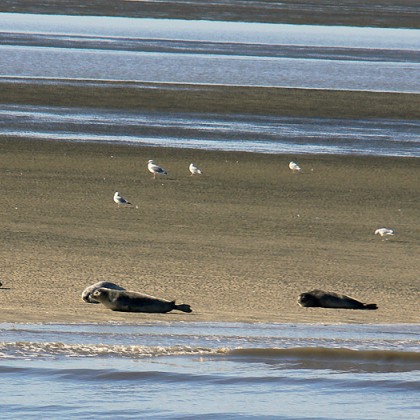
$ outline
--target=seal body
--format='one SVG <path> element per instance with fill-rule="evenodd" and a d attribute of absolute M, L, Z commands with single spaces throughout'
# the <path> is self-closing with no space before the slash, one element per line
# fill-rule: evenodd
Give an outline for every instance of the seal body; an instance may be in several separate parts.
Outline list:
<path fill-rule="evenodd" d="M 345 295 L 339 294 L 332 292 L 328 292 L 320 290 L 313 290 L 301 294 L 298 299 L 298 304 L 304 307 L 318 307 L 327 308 L 350 309 L 367 309 L 372 310 L 377 309 L 377 304 L 366 304 Z"/>
<path fill-rule="evenodd" d="M 90 303 L 96 303 L 94 304 L 100 303 L 99 301 L 94 299 L 92 295 L 97 289 L 101 288 L 105 288 L 117 290 L 125 290 L 124 288 L 114 283 L 106 281 L 101 281 L 87 287 L 82 293 L 82 298 L 85 302 Z"/>
<path fill-rule="evenodd" d="M 177 305 L 175 301 L 171 301 L 132 291 L 120 290 L 114 290 L 106 288 L 99 288 L 93 292 L 93 298 L 101 303 L 108 308 L 114 311 L 131 312 L 156 313 L 166 313 L 175 310 L 179 310 L 188 313 L 192 312 L 190 305 L 184 304 Z"/>

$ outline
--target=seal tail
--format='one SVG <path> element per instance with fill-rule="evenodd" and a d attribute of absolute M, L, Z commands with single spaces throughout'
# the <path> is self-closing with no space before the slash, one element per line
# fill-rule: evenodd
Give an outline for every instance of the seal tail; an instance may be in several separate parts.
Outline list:
<path fill-rule="evenodd" d="M 181 312 L 190 313 L 192 312 L 191 306 L 187 304 L 181 304 L 177 305 L 174 300 L 173 303 L 173 309 L 183 311 Z"/>
<path fill-rule="evenodd" d="M 379 308 L 378 307 L 377 304 L 364 304 L 364 308 L 363 309 L 371 310 L 375 310 Z"/>

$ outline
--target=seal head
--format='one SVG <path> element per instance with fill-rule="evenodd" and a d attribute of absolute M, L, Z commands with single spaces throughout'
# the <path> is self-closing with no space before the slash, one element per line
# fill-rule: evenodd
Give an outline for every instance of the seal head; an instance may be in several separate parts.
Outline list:
<path fill-rule="evenodd" d="M 97 289 L 101 288 L 105 288 L 119 290 L 125 290 L 124 288 L 114 283 L 106 281 L 101 281 L 87 287 L 82 293 L 82 298 L 85 302 L 98 304 L 100 302 L 95 299 L 94 299 L 92 295 Z"/>

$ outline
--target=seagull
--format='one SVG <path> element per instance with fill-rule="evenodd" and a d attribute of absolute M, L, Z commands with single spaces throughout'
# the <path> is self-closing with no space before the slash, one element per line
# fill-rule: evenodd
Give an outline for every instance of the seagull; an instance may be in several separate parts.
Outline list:
<path fill-rule="evenodd" d="M 124 206 L 125 205 L 131 205 L 131 203 L 129 202 L 120 195 L 119 192 L 115 192 L 114 196 L 113 198 L 115 203 L 120 207 L 120 205 Z"/>
<path fill-rule="evenodd" d="M 191 173 L 191 176 L 198 174 L 199 175 L 203 174 L 203 171 L 199 168 L 193 163 L 192 162 L 189 166 L 189 169 Z"/>
<path fill-rule="evenodd" d="M 379 234 L 381 237 L 388 236 L 394 236 L 394 231 L 392 229 L 386 228 L 380 228 L 376 230 L 375 231 L 375 235 Z"/>
<path fill-rule="evenodd" d="M 292 161 L 289 164 L 290 171 L 291 169 L 293 173 L 298 173 L 302 171 L 301 167 L 296 163 Z"/>
<path fill-rule="evenodd" d="M 152 174 L 153 172 L 153 179 L 155 179 L 157 174 L 167 175 L 167 171 L 163 168 L 155 164 L 156 163 L 152 160 L 149 160 L 148 163 L 148 169 Z"/>

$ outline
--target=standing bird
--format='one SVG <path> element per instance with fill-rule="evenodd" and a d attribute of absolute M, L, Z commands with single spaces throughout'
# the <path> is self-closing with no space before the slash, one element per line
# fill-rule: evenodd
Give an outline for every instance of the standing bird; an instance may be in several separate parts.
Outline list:
<path fill-rule="evenodd" d="M 291 169 L 293 173 L 298 173 L 302 171 L 301 167 L 296 163 L 292 161 L 289 164 L 290 171 Z"/>
<path fill-rule="evenodd" d="M 375 235 L 379 234 L 381 237 L 388 236 L 394 236 L 394 231 L 392 229 L 386 228 L 380 228 L 376 230 L 375 231 Z"/>
<path fill-rule="evenodd" d="M 131 203 L 129 202 L 120 195 L 119 192 L 115 192 L 114 197 L 113 196 L 114 201 L 118 206 L 118 207 L 126 205 L 131 205 Z"/>
<path fill-rule="evenodd" d="M 155 164 L 156 163 L 152 160 L 149 160 L 148 163 L 148 169 L 152 174 L 153 172 L 153 179 L 157 178 L 156 177 L 156 174 L 167 175 L 167 171 L 163 168 Z"/>
<path fill-rule="evenodd" d="M 192 162 L 189 166 L 189 169 L 191 173 L 191 176 L 196 175 L 202 175 L 203 173 L 204 172 L 193 163 Z"/>

